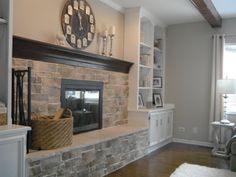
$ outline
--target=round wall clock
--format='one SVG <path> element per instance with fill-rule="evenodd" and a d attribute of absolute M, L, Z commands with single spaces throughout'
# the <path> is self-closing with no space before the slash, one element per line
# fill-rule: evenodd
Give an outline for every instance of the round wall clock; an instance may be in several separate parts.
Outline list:
<path fill-rule="evenodd" d="M 95 17 L 92 11 L 91 7 L 86 0 L 68 0 L 65 5 L 63 9 L 61 19 L 62 29 L 68 43 L 74 48 L 80 49 L 84 49 L 88 47 L 90 45 L 94 38 L 95 32 Z"/>

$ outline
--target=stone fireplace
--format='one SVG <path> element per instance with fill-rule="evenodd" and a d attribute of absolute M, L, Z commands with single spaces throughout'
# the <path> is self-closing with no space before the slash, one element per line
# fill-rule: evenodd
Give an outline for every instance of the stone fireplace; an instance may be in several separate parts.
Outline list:
<path fill-rule="evenodd" d="M 102 128 L 111 127 L 128 123 L 128 113 L 127 109 L 128 105 L 128 82 L 129 78 L 128 74 L 132 63 L 123 60 L 107 57 L 72 49 L 62 47 L 42 42 L 15 36 L 13 38 L 13 57 L 12 66 L 16 69 L 24 69 L 31 66 L 32 71 L 31 80 L 32 92 L 31 94 L 32 112 L 44 115 L 53 115 L 61 106 L 60 93 L 61 95 L 61 84 L 63 79 L 89 81 L 97 81 L 103 83 L 102 118 Z"/>
<path fill-rule="evenodd" d="M 86 131 L 89 126 L 91 129 L 104 128 L 99 130 L 79 134 L 73 136 L 73 142 L 71 146 L 53 150 L 32 152 L 27 155 L 26 163 L 27 171 L 27 177 L 42 176 L 103 176 L 110 173 L 143 156 L 147 153 L 148 141 L 148 131 L 147 127 L 138 127 L 127 124 L 128 120 L 128 113 L 127 109 L 128 103 L 128 73 L 132 63 L 116 59 L 64 48 L 40 42 L 18 37 L 14 37 L 13 44 L 13 67 L 16 69 L 32 68 L 32 112 L 44 115 L 53 115 L 60 106 L 70 107 L 74 111 L 74 115 L 79 120 L 75 120 L 75 126 L 74 131 Z M 76 126 L 84 121 L 86 126 L 82 127 Z M 96 117 L 91 117 L 92 113 L 102 116 L 100 118 Z M 96 86 L 92 85 L 96 82 Z M 97 102 L 101 107 L 97 106 Z M 94 120 L 98 120 L 97 124 Z M 86 124 L 90 121 L 90 125 Z"/>
<path fill-rule="evenodd" d="M 56 111 L 61 105 L 60 95 L 61 93 L 61 84 L 63 79 L 93 81 L 103 82 L 102 119 L 102 126 L 103 128 L 115 126 L 125 124 L 128 122 L 127 116 L 128 94 L 128 74 L 89 68 L 70 66 L 62 64 L 58 64 L 38 61 L 27 59 L 13 58 L 13 67 L 16 69 L 23 69 L 28 67 L 32 67 L 32 112 L 37 113 L 43 115 L 53 115 Z"/>
<path fill-rule="evenodd" d="M 88 131 L 94 130 L 103 128 L 102 127 L 102 109 L 103 87 L 103 82 L 97 81 L 86 81 L 80 80 L 62 79 L 61 84 L 61 106 L 65 108 L 69 108 L 72 112 L 73 118 L 73 133 L 75 134 L 83 132 Z"/>

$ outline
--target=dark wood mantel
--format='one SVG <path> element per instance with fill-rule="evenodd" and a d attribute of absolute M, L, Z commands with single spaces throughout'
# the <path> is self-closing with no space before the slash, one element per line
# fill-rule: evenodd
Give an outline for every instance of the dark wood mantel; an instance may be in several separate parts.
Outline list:
<path fill-rule="evenodd" d="M 42 42 L 15 36 L 13 38 L 13 57 L 25 59 L 29 59 L 34 60 L 48 62 L 63 64 L 75 66 L 94 68 L 125 73 L 129 73 L 130 68 L 133 63 L 118 59 L 99 55 L 86 52 L 78 50 L 67 48 Z"/>

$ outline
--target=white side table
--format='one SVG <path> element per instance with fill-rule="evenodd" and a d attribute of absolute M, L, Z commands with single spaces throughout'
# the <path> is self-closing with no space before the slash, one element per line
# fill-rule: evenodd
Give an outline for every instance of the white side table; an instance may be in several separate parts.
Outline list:
<path fill-rule="evenodd" d="M 213 127 L 214 143 L 214 147 L 212 151 L 212 155 L 223 157 L 229 157 L 226 154 L 226 149 L 225 149 L 227 141 L 229 140 L 232 135 L 232 132 L 234 125 L 235 127 L 235 123 L 224 124 L 220 122 L 212 122 L 211 124 Z"/>

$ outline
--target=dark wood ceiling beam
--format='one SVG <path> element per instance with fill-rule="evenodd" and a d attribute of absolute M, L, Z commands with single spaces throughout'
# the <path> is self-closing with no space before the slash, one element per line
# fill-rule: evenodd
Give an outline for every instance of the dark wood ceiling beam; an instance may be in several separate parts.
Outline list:
<path fill-rule="evenodd" d="M 222 23 L 222 19 L 215 7 L 211 0 L 190 0 L 192 3 L 198 10 L 207 21 L 213 28 L 217 27 L 221 27 Z"/>

